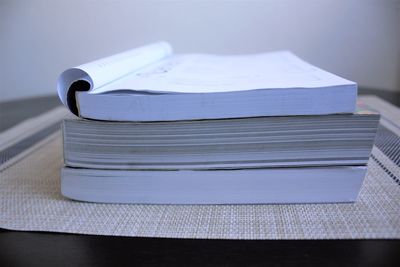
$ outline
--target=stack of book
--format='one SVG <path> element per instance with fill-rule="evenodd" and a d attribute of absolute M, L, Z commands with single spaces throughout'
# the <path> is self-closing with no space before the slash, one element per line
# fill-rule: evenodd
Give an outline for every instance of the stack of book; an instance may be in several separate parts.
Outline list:
<path fill-rule="evenodd" d="M 173 55 L 169 44 L 161 42 L 102 59 L 67 70 L 60 75 L 58 82 L 58 93 L 63 103 L 80 118 L 63 121 L 63 134 L 65 166 L 61 172 L 61 191 L 64 196 L 75 200 L 110 203 L 200 204 L 311 203 L 351 202 L 356 200 L 365 175 L 380 116 L 356 104 L 357 84 L 310 65 L 289 52 L 274 52 L 254 55 L 220 56 L 195 54 Z"/>

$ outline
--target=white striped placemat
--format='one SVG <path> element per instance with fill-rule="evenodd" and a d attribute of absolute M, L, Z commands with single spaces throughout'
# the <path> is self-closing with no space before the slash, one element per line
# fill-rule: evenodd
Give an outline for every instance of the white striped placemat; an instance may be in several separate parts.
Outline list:
<path fill-rule="evenodd" d="M 32 128 L 22 124 L 10 129 L 13 142 L 7 145 L 5 139 L 1 140 L 4 149 L 0 151 L 0 227 L 13 230 L 40 231 L 123 236 L 238 239 L 353 239 L 376 238 L 400 238 L 400 110 L 375 97 L 362 97 L 361 100 L 370 107 L 379 111 L 383 115 L 374 148 L 369 162 L 368 173 L 357 202 L 352 204 L 262 205 L 136 205 L 96 204 L 72 201 L 60 196 L 60 169 L 63 165 L 62 154 L 61 135 L 57 129 L 59 121 L 64 117 L 69 116 L 67 111 L 61 107 L 41 116 L 60 116 L 45 127 L 40 118 L 32 119 L 28 124 L 40 123 L 42 128 L 29 135 L 20 133 L 23 129 Z"/>

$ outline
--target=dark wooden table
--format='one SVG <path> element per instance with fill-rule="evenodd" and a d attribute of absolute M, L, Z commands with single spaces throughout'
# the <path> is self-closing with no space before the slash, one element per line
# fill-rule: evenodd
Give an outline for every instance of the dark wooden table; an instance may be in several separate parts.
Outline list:
<path fill-rule="evenodd" d="M 278 241 L 268 240 L 251 241 L 247 240 L 208 240 L 118 237 L 37 232 L 20 232 L 0 229 L 0 266 L 139 266 L 152 266 L 156 265 L 169 266 L 264 266 L 268 265 L 277 266 L 400 266 L 400 240 L 282 240 Z M 56 97 L 46 97 L 7 103 L 0 103 L 0 132 L 25 119 L 36 115 L 60 104 Z"/>

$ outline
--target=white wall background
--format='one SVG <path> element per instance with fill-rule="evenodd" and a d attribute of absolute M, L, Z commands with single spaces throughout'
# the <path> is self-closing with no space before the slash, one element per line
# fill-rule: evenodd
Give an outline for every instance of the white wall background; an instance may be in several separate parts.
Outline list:
<path fill-rule="evenodd" d="M 362 86 L 394 91 L 400 89 L 400 1 L 392 0 L 336 0 L 216 1 L 152 1 L 106 0 L 102 1 L 86 0 L 70 0 L 66 1 L 38 0 L 25 1 L 15 0 L 0 0 L 0 101 L 38 95 L 56 94 L 55 82 L 59 73 L 65 69 L 101 57 L 159 40 L 168 40 L 178 53 L 191 52 L 220 53 L 226 54 L 251 53 L 281 49 L 290 49 L 313 64 L 357 82 Z"/>

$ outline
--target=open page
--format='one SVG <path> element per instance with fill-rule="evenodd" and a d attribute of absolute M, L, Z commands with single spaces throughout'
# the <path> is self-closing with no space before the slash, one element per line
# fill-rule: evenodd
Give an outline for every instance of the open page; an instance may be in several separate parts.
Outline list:
<path fill-rule="evenodd" d="M 73 109 L 75 104 L 75 91 L 85 91 L 89 90 L 95 92 L 97 87 L 99 88 L 118 79 L 169 56 L 172 52 L 171 46 L 165 42 L 156 43 L 131 50 L 108 57 L 104 58 L 69 69 L 63 72 L 59 77 L 57 83 L 57 88 L 60 99 L 65 105 Z"/>
<path fill-rule="evenodd" d="M 277 51 L 268 53 L 245 55 L 206 55 L 202 54 L 174 55 L 116 80 L 90 92 L 92 94 L 108 92 L 118 90 L 129 90 L 153 93 L 211 93 L 228 92 L 261 89 L 296 88 L 315 88 L 346 85 L 354 83 L 320 69 L 304 61 L 287 51 Z"/>

